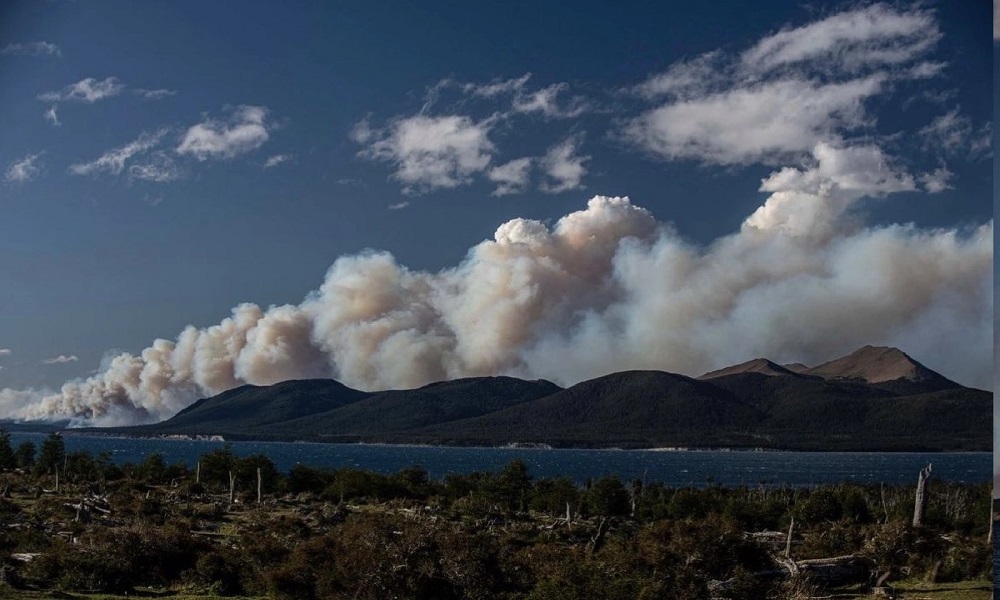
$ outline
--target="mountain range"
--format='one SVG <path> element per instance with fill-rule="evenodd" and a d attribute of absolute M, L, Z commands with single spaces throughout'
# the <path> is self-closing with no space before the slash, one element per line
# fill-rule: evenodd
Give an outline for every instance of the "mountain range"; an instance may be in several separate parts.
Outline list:
<path fill-rule="evenodd" d="M 220 435 L 228 439 L 300 440 L 310 441 L 468 445 L 544 444 L 556 447 L 609 447 L 632 448 L 687 447 L 777 448 L 803 450 L 991 450 L 992 393 L 957 384 L 924 366 L 897 348 L 866 346 L 846 356 L 811 368 L 798 362 L 784 365 L 760 358 L 693 377 L 659 371 L 626 371 L 605 375 L 564 388 L 545 380 L 528 381 L 512 377 L 475 377 L 435 383 L 414 389 L 367 392 L 353 389 L 333 380 L 294 380 L 267 386 L 245 385 L 196 402 L 169 419 L 153 425 L 87 430 L 120 435 Z"/>

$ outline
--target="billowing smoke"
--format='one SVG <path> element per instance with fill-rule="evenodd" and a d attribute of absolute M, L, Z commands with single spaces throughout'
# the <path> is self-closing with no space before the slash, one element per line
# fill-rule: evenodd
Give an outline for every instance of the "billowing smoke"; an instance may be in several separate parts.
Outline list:
<path fill-rule="evenodd" d="M 411 271 L 382 251 L 338 258 L 320 287 L 297 306 L 260 307 L 241 303 L 219 324 L 205 329 L 187 328 L 174 341 L 158 340 L 137 355 L 123 354 L 110 358 L 96 376 L 67 383 L 57 392 L 1 390 L 0 403 L 13 416 L 29 419 L 74 418 L 83 423 L 110 424 L 144 422 L 166 418 L 196 399 L 245 383 L 269 384 L 292 378 L 333 377 L 360 389 L 406 388 L 448 378 L 506 373 L 569 384 L 612 371 L 643 368 L 695 374 L 758 356 L 815 363 L 847 353 L 866 343 L 896 345 L 931 367 L 965 384 L 991 388 L 993 222 L 969 230 L 919 229 L 911 225 L 864 227 L 852 209 L 859 199 L 914 189 L 913 177 L 893 168 L 875 147 L 845 147 L 819 144 L 807 166 L 778 170 L 761 183 L 771 197 L 734 233 L 703 247 L 688 243 L 669 226 L 626 198 L 595 196 L 584 210 L 567 215 L 550 228 L 538 221 L 515 219 L 499 226 L 493 239 L 474 246 L 459 265 L 435 273 Z"/>

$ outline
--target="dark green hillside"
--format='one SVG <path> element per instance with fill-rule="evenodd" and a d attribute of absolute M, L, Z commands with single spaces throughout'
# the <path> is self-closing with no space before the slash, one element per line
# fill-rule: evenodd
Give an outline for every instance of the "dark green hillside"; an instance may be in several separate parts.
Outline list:
<path fill-rule="evenodd" d="M 958 385 L 928 369 L 897 349 L 869 347 L 811 369 L 797 364 L 793 370 L 761 358 L 709 373 L 698 379 L 659 371 L 630 371 L 606 375 L 563 389 L 547 380 L 527 381 L 509 377 L 478 377 L 429 384 L 418 389 L 360 392 L 332 380 L 289 381 L 266 387 L 244 386 L 197 402 L 168 420 L 155 425 L 98 430 L 109 433 L 131 435 L 199 434 L 222 435 L 231 439 L 264 439 L 477 445 L 533 443 L 578 447 L 758 447 L 815 450 L 989 450 L 992 446 L 992 394 Z"/>
<path fill-rule="evenodd" d="M 432 437 L 439 436 L 467 442 L 485 442 L 496 440 L 548 443 L 556 445 L 604 445 L 655 446 L 665 442 L 702 443 L 709 437 L 715 441 L 726 439 L 732 432 L 748 430 L 764 416 L 748 405 L 737 400 L 729 393 L 709 383 L 674 374 L 655 371 L 629 371 L 609 375 L 580 383 L 550 396 L 482 417 L 412 432 Z"/>
<path fill-rule="evenodd" d="M 279 423 L 346 405 L 367 397 L 368 393 L 352 389 L 334 380 L 291 380 L 268 386 L 245 385 L 207 399 L 201 399 L 162 423 L 141 428 L 152 432 L 213 434 L 228 432 L 241 432 L 252 428 Z"/>
<path fill-rule="evenodd" d="M 288 433 L 308 431 L 322 436 L 341 435 L 372 435 L 396 432 L 484 415 L 525 402 L 539 399 L 562 390 L 559 386 L 545 380 L 527 381 L 509 377 L 481 377 L 434 383 L 414 390 L 395 390 L 375 393 L 357 402 L 336 409 L 287 422 L 267 430 Z"/>

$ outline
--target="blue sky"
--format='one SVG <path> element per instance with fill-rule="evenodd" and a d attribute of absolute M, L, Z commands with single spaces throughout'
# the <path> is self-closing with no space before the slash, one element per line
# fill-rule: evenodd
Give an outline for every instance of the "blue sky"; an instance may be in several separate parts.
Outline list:
<path fill-rule="evenodd" d="M 503 372 L 572 382 L 619 368 L 659 368 L 692 374 L 765 353 L 779 360 L 824 361 L 866 343 L 895 344 L 962 383 L 989 386 L 990 336 L 983 334 L 983 308 L 992 302 L 992 180 L 991 6 L 983 2 L 815 5 L 794 2 L 699 4 L 600 3 L 343 3 L 290 7 L 273 3 L 148 3 L 18 2 L 5 4 L 0 15 L 0 383 L 9 415 L 48 399 L 40 413 L 127 421 L 160 418 L 196 398 L 242 382 L 265 383 L 288 376 L 335 376 L 360 387 L 416 385 L 435 378 Z M 961 353 L 942 351 L 942 343 L 969 346 Z M 177 337 L 191 325 L 187 346 Z"/>

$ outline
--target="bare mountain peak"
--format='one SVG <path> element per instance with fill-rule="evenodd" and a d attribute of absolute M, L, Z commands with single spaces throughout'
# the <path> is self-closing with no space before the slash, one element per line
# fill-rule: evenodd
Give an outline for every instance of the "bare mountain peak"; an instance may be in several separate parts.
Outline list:
<path fill-rule="evenodd" d="M 773 376 L 795 375 L 795 372 L 783 366 L 777 364 L 765 358 L 757 358 L 749 361 L 703 374 L 697 379 L 710 379 L 718 377 L 743 373 L 756 373 Z"/>
<path fill-rule="evenodd" d="M 786 369 L 798 374 L 805 374 L 813 368 L 799 362 L 794 363 L 788 363 L 781 365 Z"/>
<path fill-rule="evenodd" d="M 945 379 L 912 358 L 904 352 L 893 347 L 867 345 L 845 356 L 828 362 L 809 370 L 809 374 L 816 375 L 829 379 L 857 379 L 872 383 L 879 383 L 900 380 L 905 380 L 917 382 L 934 379 Z"/>

